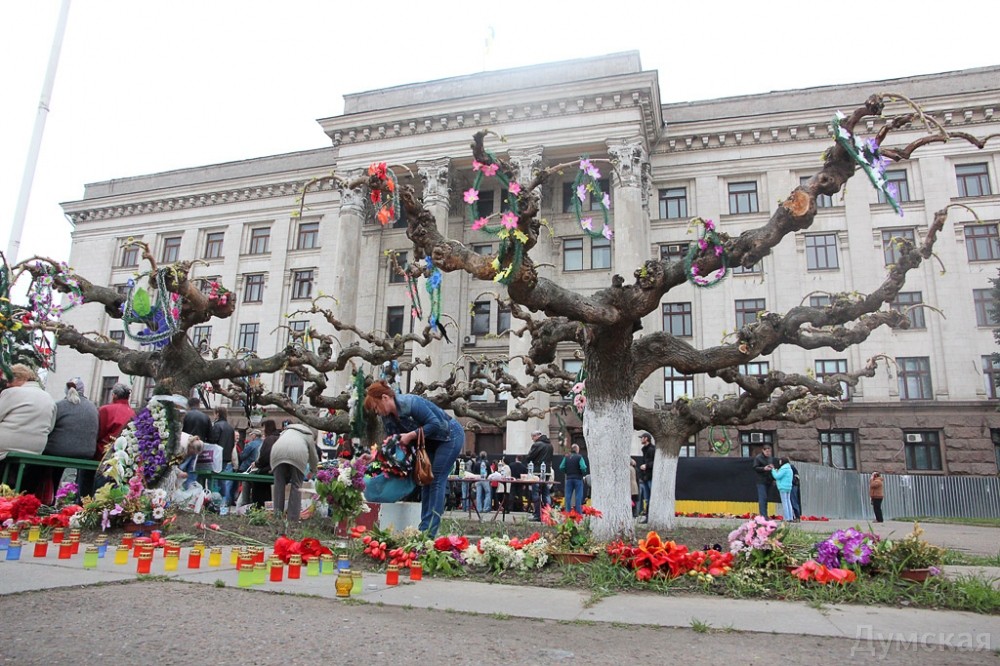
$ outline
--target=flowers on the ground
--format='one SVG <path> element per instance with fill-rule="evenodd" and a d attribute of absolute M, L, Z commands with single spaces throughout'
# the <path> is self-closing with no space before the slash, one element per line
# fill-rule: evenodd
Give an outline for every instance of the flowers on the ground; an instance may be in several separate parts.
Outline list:
<path fill-rule="evenodd" d="M 346 520 L 350 521 L 370 509 L 364 499 L 365 482 L 364 476 L 370 460 L 369 456 L 363 455 L 352 460 L 338 459 L 330 466 L 322 467 L 317 471 L 315 488 L 320 500 L 328 504 L 330 508 L 330 517 L 337 523 Z"/>
<path fill-rule="evenodd" d="M 783 532 L 778 529 L 777 522 L 758 515 L 731 532 L 728 537 L 730 551 L 738 561 L 757 567 L 771 567 L 783 563 L 786 558 L 781 540 Z"/>
<path fill-rule="evenodd" d="M 725 575 L 730 571 L 733 563 L 733 554 L 729 552 L 724 553 L 716 549 L 708 549 L 697 551 L 689 551 L 687 546 L 677 544 L 673 541 L 664 541 L 656 531 L 650 531 L 644 539 L 640 539 L 635 547 L 618 540 L 607 545 L 606 551 L 614 563 L 633 570 L 637 579 L 641 581 L 646 581 L 656 578 L 674 578 L 684 575 L 694 575 L 706 580 Z"/>
<path fill-rule="evenodd" d="M 64 504 L 73 500 L 77 494 L 79 489 L 76 483 L 67 482 L 60 485 L 55 494 L 55 500 L 57 505 Z"/>
<path fill-rule="evenodd" d="M 933 545 L 922 539 L 923 530 L 915 521 L 913 531 L 905 537 L 898 540 L 886 540 L 881 543 L 875 554 L 874 563 L 878 569 L 894 572 L 907 569 L 937 568 L 941 566 L 946 553 L 945 549 Z"/>
<path fill-rule="evenodd" d="M 143 525 L 155 520 L 161 520 L 167 517 L 169 513 L 167 492 L 162 489 L 146 489 L 138 476 L 134 476 L 124 485 L 108 484 L 97 490 L 93 497 L 73 519 L 78 520 L 83 526 L 93 529 L 100 528 L 103 532 L 115 525 Z"/>
<path fill-rule="evenodd" d="M 870 533 L 863 533 L 854 528 L 850 528 L 842 530 L 838 530 L 829 538 L 816 545 L 816 561 L 832 569 L 846 565 L 866 566 L 872 563 L 872 556 L 880 540 L 877 535 Z"/>
<path fill-rule="evenodd" d="M 803 581 L 813 581 L 825 584 L 832 582 L 842 584 L 856 581 L 856 575 L 853 570 L 834 567 L 829 567 L 814 560 L 808 560 L 800 566 L 793 570 L 791 574 Z"/>
<path fill-rule="evenodd" d="M 322 555 L 332 555 L 332 551 L 315 538 L 307 537 L 298 542 L 283 535 L 277 539 L 274 544 L 274 555 L 279 558 L 286 564 L 288 564 L 292 555 L 300 555 L 303 563 L 305 563 Z"/>
<path fill-rule="evenodd" d="M 541 514 L 542 523 L 556 528 L 556 534 L 551 543 L 553 550 L 561 552 L 593 552 L 595 548 L 591 541 L 591 527 L 590 522 L 592 518 L 602 518 L 602 513 L 589 505 L 582 506 L 583 513 L 578 513 L 574 510 L 564 512 L 550 505 L 543 507 Z"/>
<path fill-rule="evenodd" d="M 549 543 L 536 532 L 524 540 L 505 537 L 484 537 L 478 544 L 469 546 L 462 553 L 465 560 L 470 566 L 484 566 L 497 574 L 510 569 L 522 572 L 544 567 L 548 560 Z"/>
<path fill-rule="evenodd" d="M 22 521 L 38 522 L 37 513 L 41 503 L 36 496 L 30 494 L 23 493 L 10 497 L 0 497 L 0 525 L 7 527 Z"/>

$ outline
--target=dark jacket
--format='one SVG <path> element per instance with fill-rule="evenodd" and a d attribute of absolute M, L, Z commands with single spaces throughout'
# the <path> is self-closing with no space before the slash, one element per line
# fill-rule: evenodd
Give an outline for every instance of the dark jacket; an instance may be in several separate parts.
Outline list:
<path fill-rule="evenodd" d="M 81 395 L 79 404 L 73 404 L 66 398 L 56 403 L 56 425 L 49 434 L 43 453 L 47 455 L 86 459 L 92 459 L 96 452 L 99 427 L 98 407 Z"/>
<path fill-rule="evenodd" d="M 510 463 L 511 477 L 514 478 L 520 478 L 527 473 L 527 466 L 523 461 L 515 461 Z"/>
<path fill-rule="evenodd" d="M 638 473 L 641 481 L 647 482 L 652 480 L 653 474 L 653 467 L 655 459 L 655 444 L 651 442 L 643 446 L 641 450 L 642 456 L 642 461 L 641 465 L 645 465 L 645 469 L 639 469 Z"/>
<path fill-rule="evenodd" d="M 192 409 L 185 414 L 182 425 L 182 432 L 199 437 L 204 443 L 210 443 L 212 424 L 208 415 L 201 411 L 196 409 Z"/>
<path fill-rule="evenodd" d="M 760 453 L 753 458 L 753 468 L 757 476 L 757 484 L 771 485 L 774 481 L 770 471 L 763 469 L 768 465 L 773 465 L 775 461 L 772 457 L 766 456 L 762 453 Z"/>
<path fill-rule="evenodd" d="M 578 453 L 574 453 L 562 459 L 560 467 L 565 473 L 566 479 L 582 479 L 588 472 L 587 466 L 583 456 Z"/>
<path fill-rule="evenodd" d="M 213 424 L 210 437 L 208 441 L 222 447 L 223 451 L 223 459 L 224 463 L 231 461 L 232 453 L 235 442 L 235 430 L 224 418 L 220 418 Z"/>
<path fill-rule="evenodd" d="M 552 470 L 553 447 L 547 435 L 541 435 L 538 439 L 534 441 L 529 451 L 525 460 L 526 464 L 534 464 L 534 474 L 540 474 L 541 464 L 544 463 L 547 470 Z"/>
<path fill-rule="evenodd" d="M 272 474 L 271 461 L 271 451 L 280 434 L 276 433 L 265 438 L 261 446 L 257 459 L 257 465 L 258 473 L 267 475 Z"/>

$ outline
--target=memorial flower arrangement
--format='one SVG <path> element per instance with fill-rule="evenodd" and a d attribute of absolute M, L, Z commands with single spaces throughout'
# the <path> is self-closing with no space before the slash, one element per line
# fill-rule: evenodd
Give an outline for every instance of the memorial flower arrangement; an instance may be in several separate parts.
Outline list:
<path fill-rule="evenodd" d="M 645 539 L 640 539 L 635 547 L 618 540 L 609 544 L 605 548 L 613 563 L 633 570 L 637 580 L 646 581 L 656 578 L 674 578 L 685 575 L 697 576 L 705 581 L 728 574 L 733 565 L 734 553 L 708 548 L 697 551 L 689 551 L 686 546 L 677 544 L 673 541 L 664 541 L 656 531 L 649 531 Z"/>
<path fill-rule="evenodd" d="M 15 494 L 8 486 L 4 485 L 0 487 L 0 526 L 7 528 L 23 521 L 35 524 L 39 521 L 37 512 L 42 503 L 33 495 L 25 493 Z"/>
<path fill-rule="evenodd" d="M 330 466 L 322 467 L 317 471 L 315 489 L 321 501 L 329 505 L 331 519 L 336 523 L 353 520 L 362 513 L 367 513 L 369 509 L 363 494 L 366 486 L 364 476 L 371 460 L 369 455 L 362 455 L 352 460 L 338 459 Z"/>
<path fill-rule="evenodd" d="M 946 552 L 944 548 L 933 545 L 922 539 L 923 529 L 915 521 L 913 531 L 902 539 L 882 541 L 874 554 L 874 566 L 880 570 L 896 573 L 903 570 L 924 569 L 930 569 L 932 575 L 936 575 L 940 572 L 939 568 L 943 563 Z"/>
<path fill-rule="evenodd" d="M 784 529 L 779 530 L 776 521 L 770 520 L 758 515 L 731 532 L 728 536 L 729 550 L 737 561 L 758 568 L 772 568 L 785 565 L 788 561 L 781 539 L 784 533 Z"/>
<path fill-rule="evenodd" d="M 140 411 L 108 449 L 101 467 L 101 473 L 110 478 L 119 486 L 130 484 L 133 478 L 138 477 L 144 486 L 149 487 L 159 481 L 169 468 L 169 460 L 176 454 L 178 443 L 177 426 L 174 407 L 171 403 L 153 399 L 147 407 Z"/>
<path fill-rule="evenodd" d="M 170 514 L 167 492 L 162 489 L 149 489 L 144 486 L 140 477 L 137 475 L 132 477 L 127 485 L 108 484 L 97 490 L 94 496 L 75 517 L 82 526 L 92 529 L 99 528 L 104 531 L 114 526 L 137 526 L 148 525 L 167 519 Z"/>
<path fill-rule="evenodd" d="M 792 571 L 792 575 L 803 581 L 814 581 L 824 585 L 832 582 L 844 584 L 856 581 L 856 574 L 853 570 L 835 567 L 829 567 L 814 560 L 808 560 Z"/>
<path fill-rule="evenodd" d="M 466 547 L 461 553 L 467 565 L 485 567 L 498 574 L 511 569 L 521 572 L 543 568 L 548 561 L 549 542 L 536 532 L 524 539 L 504 537 L 484 537 L 477 544 Z"/>
<path fill-rule="evenodd" d="M 878 546 L 880 539 L 877 535 L 870 533 L 863 533 L 854 528 L 850 528 L 843 530 L 837 530 L 828 539 L 816 544 L 816 561 L 829 568 L 836 568 L 848 565 L 860 568 L 868 566 L 872 564 L 874 554 Z"/>
<path fill-rule="evenodd" d="M 273 547 L 275 557 L 279 558 L 286 564 L 288 564 L 292 555 L 300 555 L 303 563 L 305 563 L 322 555 L 333 555 L 332 550 L 322 545 L 320 541 L 314 538 L 309 537 L 305 538 L 300 541 L 296 541 L 285 536 L 280 536 L 275 542 Z"/>
<path fill-rule="evenodd" d="M 601 512 L 589 505 L 584 505 L 582 514 L 575 511 L 564 512 L 550 505 L 542 508 L 541 520 L 543 524 L 556 528 L 556 535 L 551 542 L 551 550 L 557 552 L 573 552 L 592 553 L 599 550 L 592 541 L 590 522 L 592 518 L 602 518 Z"/>

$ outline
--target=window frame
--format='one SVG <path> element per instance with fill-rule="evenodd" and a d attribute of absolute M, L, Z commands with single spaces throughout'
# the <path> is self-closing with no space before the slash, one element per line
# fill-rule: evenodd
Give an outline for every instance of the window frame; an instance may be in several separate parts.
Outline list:
<path fill-rule="evenodd" d="M 390 260 L 388 263 L 388 284 L 407 284 L 407 277 L 397 271 Z M 401 268 L 405 267 L 408 260 L 408 251 L 404 250 L 399 251 L 395 251 L 396 257 L 396 264 Z"/>
<path fill-rule="evenodd" d="M 982 355 L 981 360 L 982 366 L 981 366 L 986 394 L 989 399 L 996 399 L 1000 398 L 1000 388 L 998 388 L 998 382 L 1000 382 L 1000 359 L 997 359 L 992 355 Z"/>
<path fill-rule="evenodd" d="M 292 402 L 297 404 L 304 394 L 304 380 L 297 373 L 287 371 L 283 373 L 282 386 L 282 393 L 288 397 Z M 297 395 L 294 394 L 297 390 Z"/>
<path fill-rule="evenodd" d="M 752 298 L 748 299 L 734 299 L 736 329 L 738 330 L 749 324 L 755 323 L 758 317 L 757 313 L 766 309 L 766 298 Z M 748 309 L 750 303 L 761 303 L 760 307 L 755 307 L 752 311 Z M 752 318 L 749 317 L 752 313 Z"/>
<path fill-rule="evenodd" d="M 897 292 L 896 299 L 889 304 L 890 309 L 900 312 L 906 307 L 910 307 L 923 304 L 921 291 Z M 918 308 L 914 307 L 907 312 L 907 316 L 910 321 L 910 330 L 922 330 L 926 329 L 926 322 L 924 312 L 924 308 Z"/>
<path fill-rule="evenodd" d="M 101 401 L 99 404 L 103 405 L 111 403 L 113 399 L 111 393 L 115 384 L 119 383 L 120 376 L 117 375 L 113 376 L 102 376 L 100 385 L 101 387 L 99 395 Z"/>
<path fill-rule="evenodd" d="M 238 330 L 237 349 L 255 352 L 258 350 L 260 325 L 259 323 L 241 323 Z"/>
<path fill-rule="evenodd" d="M 857 432 L 853 430 L 835 429 L 817 431 L 820 448 L 820 464 L 836 469 L 857 470 Z M 843 465 L 838 465 L 834 458 L 835 448 L 840 450 L 839 458 Z"/>
<path fill-rule="evenodd" d="M 292 271 L 292 280 L 290 300 L 304 300 L 311 299 L 312 288 L 315 281 L 315 269 L 296 269 Z"/>
<path fill-rule="evenodd" d="M 900 204 L 913 201 L 909 186 L 907 169 L 903 168 L 886 170 L 884 174 L 884 179 L 887 185 L 892 184 L 896 185 L 896 201 Z M 888 200 L 883 190 L 878 188 L 877 193 L 878 203 L 883 204 L 888 204 Z"/>
<path fill-rule="evenodd" d="M 295 250 L 301 250 L 319 249 L 319 221 L 300 221 L 297 229 Z"/>
<path fill-rule="evenodd" d="M 759 186 L 756 180 L 749 181 L 735 181 L 727 182 L 727 190 L 729 206 L 728 210 L 730 215 L 742 215 L 759 213 Z"/>
<path fill-rule="evenodd" d="M 491 301 L 487 300 L 474 301 L 470 310 L 470 334 L 477 336 L 489 335 L 490 331 L 491 307 Z"/>
<path fill-rule="evenodd" d="M 578 237 L 572 238 L 564 238 L 562 241 L 563 267 L 563 272 L 575 272 L 584 270 L 583 259 L 583 238 Z M 579 267 L 576 268 L 568 266 L 568 260 L 574 256 L 578 257 Z"/>
<path fill-rule="evenodd" d="M 805 246 L 807 266 L 807 271 L 839 270 L 838 238 L 836 232 L 809 234 L 805 236 Z"/>
<path fill-rule="evenodd" d="M 244 275 L 243 303 L 263 303 L 263 294 L 266 282 L 265 273 L 249 273 Z"/>
<path fill-rule="evenodd" d="M 744 431 L 740 431 L 738 437 L 742 457 L 751 457 L 751 449 L 755 447 L 759 449 L 766 445 L 772 447 L 772 457 L 777 457 L 778 453 L 775 442 L 775 431 L 771 430 L 748 430 Z M 762 441 L 758 442 L 752 442 L 752 436 L 756 433 L 762 435 Z"/>
<path fill-rule="evenodd" d="M 692 302 L 668 302 L 662 304 L 661 309 L 663 331 L 675 337 L 693 337 L 693 306 Z M 675 323 L 679 323 L 680 333 L 675 332 Z"/>
<path fill-rule="evenodd" d="M 270 253 L 271 230 L 270 226 L 261 226 L 257 227 L 252 227 L 249 232 L 248 255 L 265 255 Z"/>
<path fill-rule="evenodd" d="M 691 242 L 679 242 L 675 243 L 662 243 L 659 245 L 661 261 L 667 261 L 671 263 L 678 261 L 684 261 L 690 248 Z"/>
<path fill-rule="evenodd" d="M 665 404 L 671 404 L 685 397 L 694 398 L 694 375 L 684 375 L 674 368 L 670 366 L 664 366 L 663 371 L 663 398 Z"/>
<path fill-rule="evenodd" d="M 968 260 L 976 262 L 983 261 L 995 261 L 1000 260 L 1000 224 L 968 224 L 963 228 Z"/>
<path fill-rule="evenodd" d="M 943 472 L 943 458 L 941 446 L 941 435 L 939 431 L 933 430 L 923 430 L 903 429 L 903 443 L 905 463 L 908 472 Z M 924 467 L 917 463 L 917 448 L 926 450 L 925 455 L 929 458 Z M 922 436 L 922 441 L 916 442 L 907 441 L 913 434 Z"/>
<path fill-rule="evenodd" d="M 976 320 L 977 326 L 993 328 L 1000 326 L 1000 318 L 997 317 L 993 296 L 993 290 L 988 288 L 986 289 L 973 289 L 973 299 L 976 316 Z"/>
<path fill-rule="evenodd" d="M 386 314 L 385 327 L 386 333 L 389 337 L 393 337 L 397 335 L 401 336 L 405 334 L 405 322 L 406 310 L 405 306 L 400 305 L 386 306 Z M 398 327 L 396 324 L 398 321 Z"/>
<path fill-rule="evenodd" d="M 511 325 L 512 311 L 510 303 L 498 301 L 497 328 L 497 334 L 499 335 L 510 330 Z"/>
<path fill-rule="evenodd" d="M 976 197 L 991 196 L 992 192 L 989 177 L 989 167 L 987 162 L 976 162 L 978 163 L 956 164 L 955 169 L 959 198 L 971 198 Z M 960 173 L 960 170 L 969 170 L 980 166 L 983 170 L 979 173 L 972 172 L 968 173 Z M 973 188 L 979 192 L 970 194 L 969 184 L 975 182 L 975 187 Z"/>
<path fill-rule="evenodd" d="M 827 377 L 837 374 L 845 374 L 849 371 L 847 359 L 814 359 L 814 374 L 817 381 L 824 382 Z M 852 386 L 841 380 L 841 402 L 848 402 L 852 400 Z"/>
<path fill-rule="evenodd" d="M 223 259 L 225 232 L 206 232 L 205 237 L 205 244 L 202 258 L 206 260 L 217 259 Z"/>
<path fill-rule="evenodd" d="M 212 324 L 194 326 L 190 330 L 190 334 L 189 339 L 194 347 L 200 350 L 200 346 L 202 339 L 205 339 L 208 347 L 211 347 Z"/>
<path fill-rule="evenodd" d="M 664 220 L 688 219 L 687 192 L 687 186 L 678 186 L 658 189 L 658 205 L 659 219 Z M 671 214 L 672 207 L 676 214 Z"/>
<path fill-rule="evenodd" d="M 613 259 L 610 240 L 602 236 L 599 238 L 591 237 L 591 270 L 611 270 Z M 606 258 L 606 262 L 598 262 L 598 257 Z"/>
<path fill-rule="evenodd" d="M 930 358 L 926 356 L 916 356 L 912 357 L 896 357 L 898 392 L 900 401 L 921 401 L 934 400 L 933 385 L 931 371 Z"/>
<path fill-rule="evenodd" d="M 138 247 L 134 245 L 126 245 L 121 248 L 119 268 L 133 268 L 139 266 L 140 251 Z"/>
<path fill-rule="evenodd" d="M 123 347 L 126 345 L 126 335 L 124 330 L 110 330 L 108 336 L 111 341 Z"/>
<path fill-rule="evenodd" d="M 309 329 L 309 320 L 290 320 L 287 324 L 287 335 L 286 344 L 290 344 L 294 341 L 293 333 L 303 333 Z"/>

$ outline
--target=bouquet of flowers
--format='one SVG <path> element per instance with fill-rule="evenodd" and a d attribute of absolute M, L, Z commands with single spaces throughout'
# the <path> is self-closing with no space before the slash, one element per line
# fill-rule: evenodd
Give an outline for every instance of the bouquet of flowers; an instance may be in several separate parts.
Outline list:
<path fill-rule="evenodd" d="M 756 516 L 728 534 L 729 548 L 730 552 L 738 559 L 755 567 L 764 568 L 769 568 L 785 564 L 788 560 L 781 541 L 784 532 L 778 529 L 777 522 L 760 516 Z"/>
<path fill-rule="evenodd" d="M 365 455 L 352 460 L 338 459 L 330 466 L 317 470 L 315 489 L 321 500 L 329 505 L 331 518 L 337 523 L 354 520 L 359 514 L 369 512 L 368 504 L 364 500 L 365 481 L 364 476 L 370 461 L 369 456 Z"/>
<path fill-rule="evenodd" d="M 816 545 L 816 561 L 829 568 L 838 568 L 844 565 L 854 565 L 858 567 L 863 567 L 872 564 L 872 558 L 880 540 L 877 535 L 870 533 L 863 533 L 854 528 L 834 532 L 827 540 L 821 542 Z"/>
<path fill-rule="evenodd" d="M 934 576 L 939 572 L 939 568 L 943 563 L 946 552 L 945 549 L 931 544 L 922 539 L 923 530 L 915 521 L 913 531 L 903 539 L 883 541 L 874 554 L 874 564 L 879 569 L 893 572 L 916 569 L 929 569 Z"/>
<path fill-rule="evenodd" d="M 119 486 L 124 486 L 138 475 L 145 486 L 151 486 L 160 480 L 169 468 L 169 460 L 177 453 L 178 441 L 176 414 L 172 404 L 153 399 L 146 408 L 140 411 L 108 449 L 101 466 L 101 473 L 110 478 Z"/>
<path fill-rule="evenodd" d="M 541 569 L 548 561 L 549 542 L 537 532 L 524 539 L 501 537 L 484 537 L 475 545 L 468 546 L 461 554 L 465 562 L 471 566 L 485 566 L 497 574 L 509 569 L 523 572 L 533 569 Z"/>
<path fill-rule="evenodd" d="M 602 518 L 600 511 L 588 505 L 582 506 L 583 514 L 578 513 L 574 510 L 567 512 L 562 512 L 550 505 L 542 508 L 541 519 L 543 524 L 556 528 L 556 535 L 552 540 L 550 544 L 552 550 L 558 552 L 580 552 L 591 553 L 595 552 L 596 548 L 591 539 L 591 518 Z"/>
<path fill-rule="evenodd" d="M 729 552 L 723 553 L 717 549 L 706 548 L 700 551 L 689 551 L 686 546 L 677 544 L 673 541 L 664 542 L 657 532 L 651 530 L 644 539 L 640 539 L 637 546 L 632 546 L 621 541 L 611 542 L 606 549 L 613 563 L 634 570 L 636 579 L 642 581 L 647 581 L 655 577 L 664 578 L 674 578 L 684 575 L 694 575 L 708 582 L 715 577 L 726 575 L 730 571 L 733 560 L 733 553 Z"/>
<path fill-rule="evenodd" d="M 146 489 L 140 477 L 136 475 L 131 478 L 126 486 L 108 484 L 97 490 L 92 501 L 86 504 L 82 512 L 74 516 L 84 526 L 90 528 L 100 527 L 103 532 L 114 525 L 135 526 L 151 524 L 155 521 L 162 521 L 168 515 L 166 490 L 160 489 Z"/>

